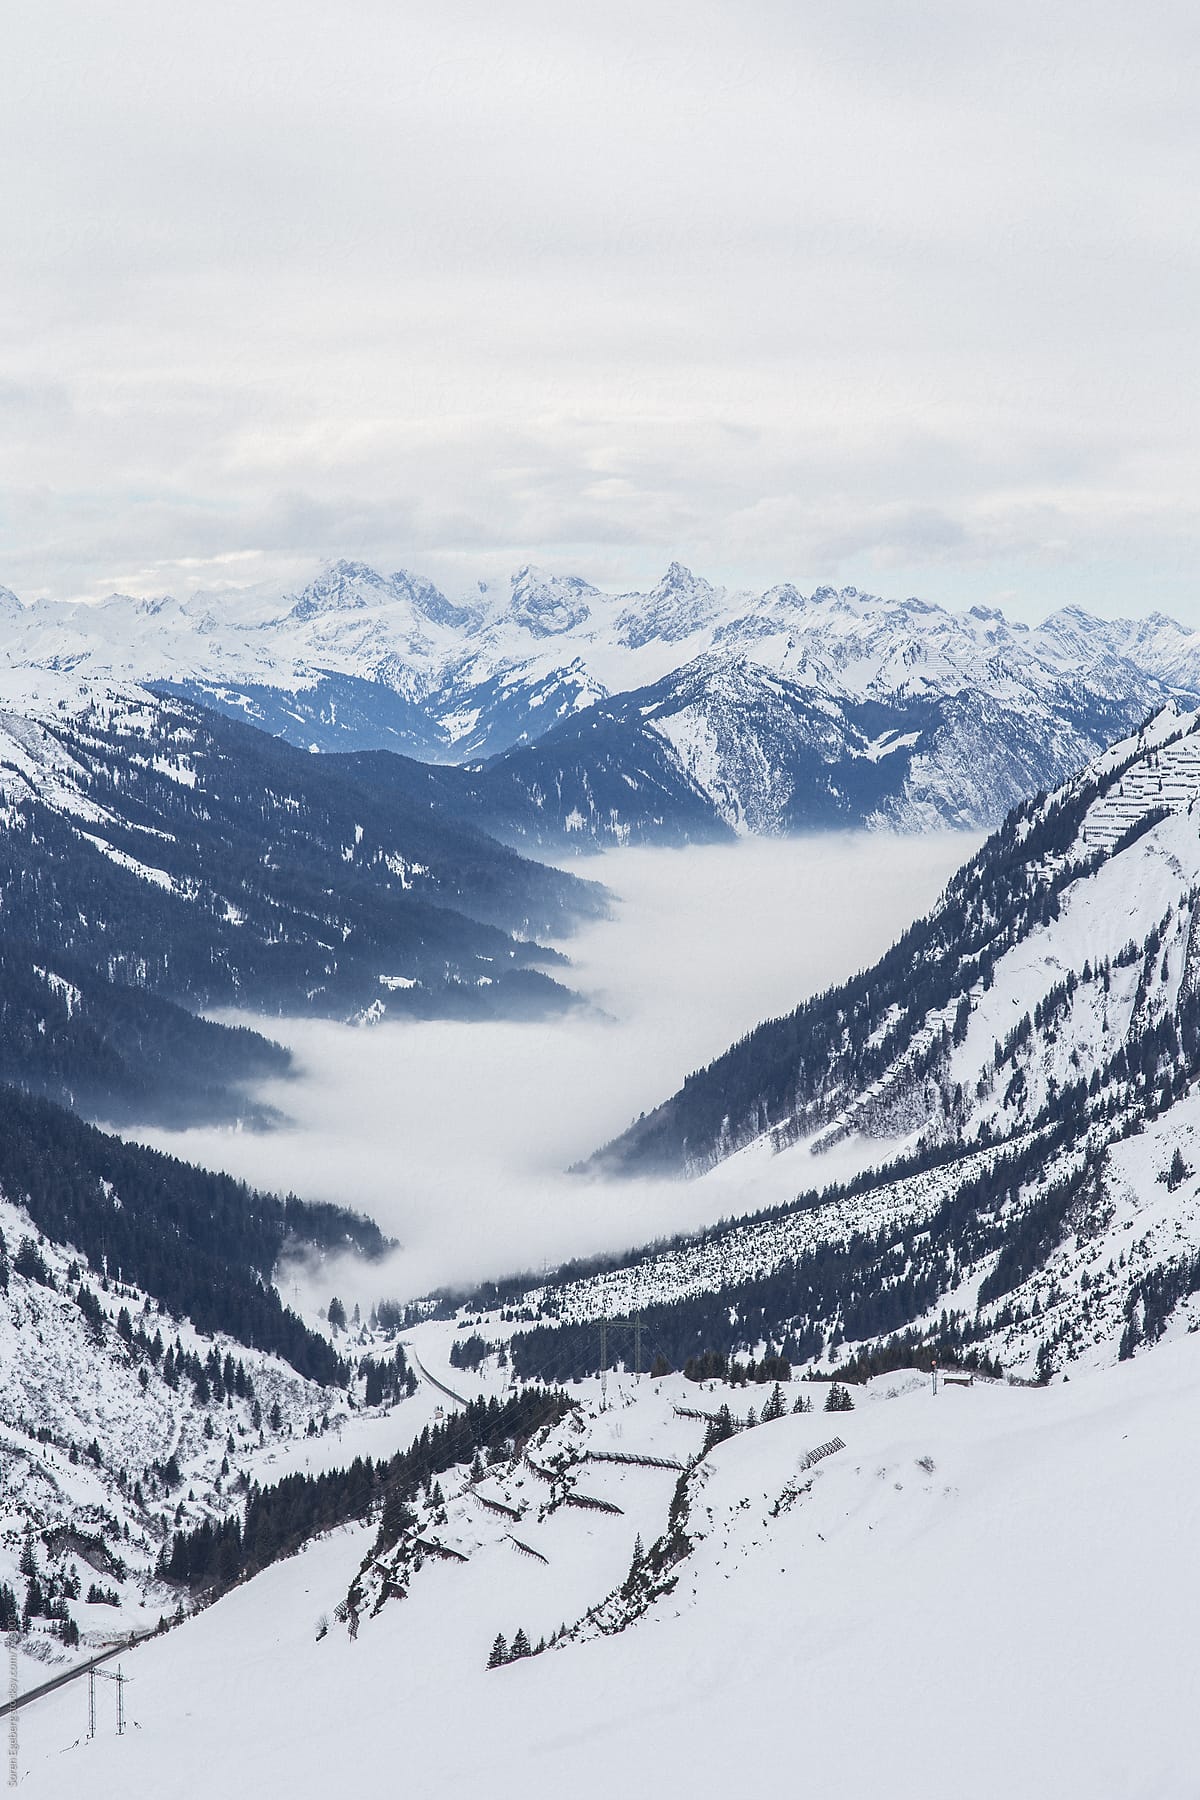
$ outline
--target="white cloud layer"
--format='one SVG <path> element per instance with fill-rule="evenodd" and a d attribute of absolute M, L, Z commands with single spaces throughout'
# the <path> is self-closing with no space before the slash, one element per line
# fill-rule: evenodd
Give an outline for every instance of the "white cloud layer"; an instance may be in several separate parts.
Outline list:
<path fill-rule="evenodd" d="M 1000 598 L 1031 614 L 1069 599 L 1132 612 L 1160 602 L 1194 618 L 1200 425 L 1194 403 L 1197 288 L 1196 9 L 1174 5 L 764 4 L 413 4 L 410 0 L 153 6 L 146 0 L 17 0 L 5 10 L 5 92 L 0 114 L 0 578 L 31 597 L 289 576 L 328 554 L 414 565 L 451 583 L 530 556 L 622 586 L 654 577 L 674 554 L 725 581 L 849 580 L 952 602 Z"/>
<path fill-rule="evenodd" d="M 350 1205 L 371 1214 L 404 1248 L 385 1271 L 352 1267 L 322 1275 L 316 1291 L 327 1300 L 330 1287 L 368 1304 L 387 1292 L 406 1299 L 440 1284 L 472 1281 L 603 1249 L 617 1249 L 790 1197 L 841 1172 L 833 1157 L 783 1156 L 749 1170 L 727 1166 L 697 1182 L 602 1182 L 565 1173 L 751 1027 L 874 960 L 929 905 L 977 840 L 955 832 L 917 836 L 861 833 L 673 851 L 642 849 L 608 853 L 595 871 L 622 898 L 615 921 L 592 926 L 569 943 L 573 984 L 593 1002 L 593 1013 L 544 1025 L 417 1024 L 362 1027 L 289 1021 L 282 1034 L 298 1055 L 303 1077 L 262 1090 L 294 1123 L 271 1133 L 146 1133 L 146 1141 L 270 1188 Z"/>

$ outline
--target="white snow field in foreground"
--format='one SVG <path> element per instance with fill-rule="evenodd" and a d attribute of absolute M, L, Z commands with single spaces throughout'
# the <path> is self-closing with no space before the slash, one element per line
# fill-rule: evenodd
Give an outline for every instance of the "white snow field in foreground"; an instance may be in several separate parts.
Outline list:
<path fill-rule="evenodd" d="M 543 1489 L 524 1464 L 487 1476 L 528 1511 L 516 1534 L 544 1533 L 549 1562 L 517 1554 L 493 1512 L 466 1508 L 465 1470 L 445 1478 L 449 1532 L 471 1549 L 467 1562 L 428 1559 L 404 1600 L 391 1600 L 351 1638 L 337 1622 L 316 1642 L 317 1617 L 332 1613 L 373 1542 L 373 1528 L 346 1528 L 269 1570 L 189 1623 L 127 1656 L 129 1731 L 117 1739 L 105 1682 L 98 1738 L 86 1743 L 86 1683 L 78 1683 L 21 1714 L 21 1793 L 322 1800 L 335 1791 L 436 1796 L 702 1797 L 832 1793 L 850 1800 L 1041 1800 L 1193 1800 L 1199 1785 L 1194 1750 L 1200 1386 L 1200 1337 L 1186 1336 L 1124 1364 L 1040 1389 L 981 1383 L 931 1394 L 928 1378 L 900 1372 L 856 1390 L 853 1413 L 789 1415 L 720 1444 L 691 1477 L 690 1555 L 676 1565 L 677 1585 L 619 1636 L 590 1636 L 488 1673 L 484 1666 L 494 1636 L 570 1624 L 621 1581 L 639 1532 L 647 1544 L 664 1528 L 675 1477 L 660 1470 L 585 1462 L 587 1490 L 621 1504 L 621 1514 L 562 1508 L 538 1524 Z M 598 1414 L 595 1382 L 571 1389 L 585 1411 L 578 1444 L 678 1457 L 697 1451 L 703 1423 L 678 1419 L 671 1405 L 760 1407 L 769 1389 L 700 1389 L 679 1379 L 609 1382 L 610 1409 Z M 805 1453 L 837 1436 L 845 1445 L 806 1470 Z"/>

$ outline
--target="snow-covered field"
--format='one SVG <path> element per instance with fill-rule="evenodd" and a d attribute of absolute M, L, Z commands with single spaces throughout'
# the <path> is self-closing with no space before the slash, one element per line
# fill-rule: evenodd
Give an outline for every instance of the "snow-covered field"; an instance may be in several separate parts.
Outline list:
<path fill-rule="evenodd" d="M 371 1213 L 404 1247 L 388 1269 L 339 1273 L 339 1291 L 368 1305 L 382 1292 L 411 1297 L 443 1282 L 471 1281 L 603 1249 L 617 1249 L 791 1197 L 815 1172 L 761 1158 L 693 1183 L 595 1183 L 565 1173 L 752 1025 L 871 962 L 935 897 L 978 839 L 953 832 L 904 837 L 875 832 L 675 851 L 630 849 L 589 861 L 588 869 L 620 896 L 613 920 L 587 927 L 564 945 L 573 962 L 566 979 L 592 1001 L 594 1011 L 548 1024 L 387 1024 L 358 1028 L 318 1022 L 270 1024 L 298 1054 L 301 1079 L 264 1088 L 262 1097 L 291 1116 L 292 1129 L 268 1133 L 144 1132 L 144 1140 L 272 1189 L 293 1188 L 306 1198 L 337 1200 Z M 841 1173 L 840 1159 L 827 1156 L 818 1171 L 826 1181 Z"/>
<path fill-rule="evenodd" d="M 336 1622 L 319 1642 L 316 1622 L 343 1598 L 373 1539 L 366 1527 L 336 1532 L 125 1659 L 129 1730 L 116 1738 L 113 1692 L 103 1683 L 98 1738 L 86 1742 L 86 1684 L 75 1684 L 21 1714 L 21 1791 L 32 1796 L 152 1794 L 170 1800 L 211 1793 L 305 1800 L 347 1788 L 437 1796 L 481 1791 L 496 1800 L 535 1794 L 722 1797 L 793 1791 L 982 1800 L 1190 1800 L 1196 1790 L 1192 1736 L 1195 1671 L 1193 1566 L 1199 1507 L 1193 1420 L 1200 1405 L 1200 1339 L 1189 1335 L 1122 1366 L 1039 1389 L 983 1384 L 931 1393 L 928 1379 L 897 1372 L 857 1391 L 852 1413 L 789 1415 L 719 1444 L 688 1481 L 690 1553 L 675 1565 L 676 1585 L 620 1635 L 581 1634 L 538 1657 L 489 1672 L 483 1666 L 496 1633 L 539 1635 L 591 1609 L 623 1578 L 636 1544 L 663 1530 L 675 1475 L 641 1467 L 584 1463 L 587 1490 L 620 1503 L 621 1514 L 561 1508 L 538 1524 L 547 1489 L 523 1464 L 486 1478 L 527 1513 L 514 1533 L 544 1546 L 547 1563 L 517 1553 L 495 1516 L 446 1478 L 448 1527 L 467 1548 L 467 1562 L 429 1559 L 405 1598 L 364 1619 L 356 1641 Z M 677 1418 L 672 1402 L 716 1406 L 722 1398 L 675 1379 L 611 1382 L 604 1412 L 595 1382 L 571 1390 L 583 1407 L 578 1445 L 680 1457 L 698 1450 L 702 1423 Z M 836 1436 L 845 1444 L 807 1468 L 806 1454 Z M 765 1394 L 754 1387 L 733 1397 L 738 1411 Z"/>

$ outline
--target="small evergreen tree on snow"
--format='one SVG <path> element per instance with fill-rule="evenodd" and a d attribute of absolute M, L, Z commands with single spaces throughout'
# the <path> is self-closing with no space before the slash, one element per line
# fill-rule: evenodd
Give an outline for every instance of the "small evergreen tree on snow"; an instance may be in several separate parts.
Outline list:
<path fill-rule="evenodd" d="M 487 1664 L 487 1669 L 493 1669 L 503 1665 L 510 1659 L 506 1639 L 502 1633 L 498 1633 L 493 1643 Z"/>
<path fill-rule="evenodd" d="M 854 1409 L 854 1404 L 848 1389 L 841 1384 L 836 1382 L 831 1385 L 824 1407 L 825 1412 L 842 1412 Z"/>
<path fill-rule="evenodd" d="M 1180 1148 L 1176 1145 L 1166 1177 L 1166 1184 L 1169 1191 L 1174 1191 L 1191 1175 L 1192 1171 L 1184 1161 Z"/>
<path fill-rule="evenodd" d="M 718 1444 L 733 1436 L 737 1428 L 727 1404 L 723 1404 L 716 1415 L 711 1419 L 707 1428 L 702 1450 L 702 1454 L 706 1454 Z"/>
<path fill-rule="evenodd" d="M 797 1396 L 792 1408 L 793 1414 L 811 1413 L 812 1409 L 812 1401 L 811 1396 L 801 1394 Z"/>
<path fill-rule="evenodd" d="M 44 1612 L 45 1602 L 40 1577 L 35 1574 L 28 1579 L 23 1609 L 23 1618 L 26 1623 L 32 1616 L 39 1616 Z"/>
<path fill-rule="evenodd" d="M 523 1628 L 519 1628 L 513 1640 L 509 1655 L 510 1661 L 528 1657 L 531 1653 L 531 1646 L 528 1638 Z"/>
<path fill-rule="evenodd" d="M 763 1407 L 761 1417 L 761 1422 L 769 1422 L 782 1417 L 786 1410 L 781 1386 L 777 1381 L 771 1394 Z"/>

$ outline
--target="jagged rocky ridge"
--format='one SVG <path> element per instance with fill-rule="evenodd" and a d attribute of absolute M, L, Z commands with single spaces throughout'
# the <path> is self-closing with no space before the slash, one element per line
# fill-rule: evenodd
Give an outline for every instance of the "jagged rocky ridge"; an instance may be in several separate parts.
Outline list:
<path fill-rule="evenodd" d="M 803 594 L 787 584 L 758 595 L 718 589 L 675 563 L 649 593 L 608 596 L 582 580 L 529 568 L 457 605 L 419 577 L 337 562 L 299 594 L 222 594 L 140 602 L 120 595 L 95 606 L 20 603 L 0 590 L 0 646 L 14 667 L 156 682 L 310 749 L 397 750 L 427 761 L 470 766 L 470 795 L 507 841 L 585 846 L 634 841 L 686 842 L 743 831 L 782 832 L 834 824 L 992 824 L 1029 792 L 1052 787 L 1172 695 L 1191 705 L 1200 695 L 1200 638 L 1158 614 L 1137 622 L 1097 620 L 1071 607 L 1030 628 L 984 607 L 959 615 L 917 600 L 885 601 L 850 588 Z"/>

